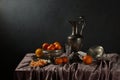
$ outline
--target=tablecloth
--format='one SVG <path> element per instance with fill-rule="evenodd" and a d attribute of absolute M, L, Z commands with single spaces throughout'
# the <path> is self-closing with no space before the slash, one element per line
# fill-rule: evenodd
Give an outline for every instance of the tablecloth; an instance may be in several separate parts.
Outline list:
<path fill-rule="evenodd" d="M 109 57 L 110 60 L 103 60 L 99 62 L 93 62 L 92 64 L 88 65 L 85 64 L 81 62 L 82 63 L 76 62 L 75 62 L 71 64 L 67 63 L 68 64 L 60 65 L 50 64 L 46 66 L 42 67 L 39 67 L 33 68 L 29 66 L 31 59 L 32 61 L 32 55 L 33 57 L 34 53 L 27 53 L 16 68 L 14 72 L 14 80 L 120 80 L 120 58 L 119 54 L 115 53 L 109 53 L 108 55 L 108 52 L 106 57 Z"/>

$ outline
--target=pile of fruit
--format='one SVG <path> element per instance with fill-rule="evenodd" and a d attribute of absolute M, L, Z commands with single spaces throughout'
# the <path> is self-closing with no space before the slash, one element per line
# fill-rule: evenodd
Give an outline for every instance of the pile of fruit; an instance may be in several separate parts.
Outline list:
<path fill-rule="evenodd" d="M 42 48 L 42 49 L 47 50 L 61 50 L 62 48 L 61 44 L 59 42 L 55 42 L 50 44 L 48 43 L 43 43 Z"/>
<path fill-rule="evenodd" d="M 68 63 L 69 60 L 68 57 L 64 56 L 65 57 L 61 57 L 55 58 L 55 64 L 63 64 Z"/>
<path fill-rule="evenodd" d="M 35 56 L 36 56 L 38 60 L 33 60 L 30 62 L 30 66 L 33 67 L 35 67 L 40 66 L 40 67 L 45 65 L 48 64 L 48 61 L 45 59 L 40 58 L 44 55 L 43 50 L 53 51 L 54 50 L 61 50 L 62 48 L 61 44 L 60 43 L 56 41 L 56 42 L 50 44 L 48 43 L 43 43 L 41 48 L 37 48 L 35 51 Z M 56 60 L 58 59 L 55 59 L 56 61 L 55 60 L 56 64 L 60 62 Z M 65 61 L 64 62 L 65 64 Z"/>
<path fill-rule="evenodd" d="M 44 43 L 42 44 L 42 48 L 38 48 L 35 50 L 35 54 L 37 57 L 41 57 L 43 54 L 43 50 L 53 51 L 56 50 L 61 50 L 62 48 L 61 44 L 59 43 L 61 42 L 56 42 L 58 41 L 55 42 L 50 44 L 48 43 Z"/>
<path fill-rule="evenodd" d="M 41 66 L 39 67 L 46 65 L 47 64 L 47 60 L 43 59 L 40 59 L 37 61 L 32 60 L 30 63 L 31 68 L 32 67 L 36 67 Z"/>
<path fill-rule="evenodd" d="M 61 44 L 59 42 L 55 42 L 50 44 L 48 43 L 43 43 L 41 47 L 42 48 L 37 48 L 35 51 L 35 56 L 39 59 L 37 60 L 32 60 L 30 64 L 31 67 L 34 67 L 41 66 L 39 67 L 44 66 L 49 63 L 48 60 L 40 58 L 46 53 L 43 53 L 43 50 L 52 51 L 57 50 L 61 50 L 62 48 Z M 69 56 L 65 56 L 61 57 L 60 56 L 53 59 L 55 60 L 53 62 L 58 65 L 59 64 L 65 64 L 69 62 Z M 82 56 L 82 57 L 81 59 L 83 63 L 87 64 L 91 64 L 93 61 L 93 59 L 91 55 L 85 54 L 87 55 Z"/>

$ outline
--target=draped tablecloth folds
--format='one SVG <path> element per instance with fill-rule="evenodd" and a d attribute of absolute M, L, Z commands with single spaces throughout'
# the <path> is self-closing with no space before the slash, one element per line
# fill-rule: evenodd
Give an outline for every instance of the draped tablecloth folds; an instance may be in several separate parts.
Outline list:
<path fill-rule="evenodd" d="M 16 68 L 14 72 L 14 80 L 120 80 L 120 58 L 119 54 L 115 53 L 110 53 L 105 56 L 110 58 L 109 59 L 108 61 L 103 60 L 99 62 L 95 63 L 95 62 L 91 63 L 93 64 L 87 65 L 83 63 L 81 63 L 75 62 L 71 64 L 67 63 L 68 64 L 60 65 L 50 64 L 43 67 L 39 67 L 33 68 L 29 66 L 31 60 L 32 60 L 31 56 L 35 54 L 32 53 L 27 53 L 25 56 Z"/>

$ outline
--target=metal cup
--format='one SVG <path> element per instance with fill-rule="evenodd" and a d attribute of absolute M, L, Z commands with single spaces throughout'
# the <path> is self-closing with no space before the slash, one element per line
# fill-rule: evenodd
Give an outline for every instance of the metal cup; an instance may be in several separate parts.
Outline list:
<path fill-rule="evenodd" d="M 98 45 L 99 46 L 94 46 L 89 48 L 88 51 L 88 55 L 89 53 L 92 57 L 93 55 L 93 58 L 97 59 L 103 56 L 104 52 L 104 48 L 102 46 Z"/>

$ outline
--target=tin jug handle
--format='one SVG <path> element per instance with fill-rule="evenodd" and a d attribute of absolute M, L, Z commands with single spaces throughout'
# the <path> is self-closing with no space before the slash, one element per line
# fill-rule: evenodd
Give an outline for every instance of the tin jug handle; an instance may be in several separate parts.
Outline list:
<path fill-rule="evenodd" d="M 83 33 L 83 30 L 86 25 L 86 22 L 84 17 L 82 16 L 78 17 L 80 18 L 80 22 L 79 20 L 78 24 L 82 24 L 81 30 L 80 31 L 80 35 L 84 34 Z"/>

